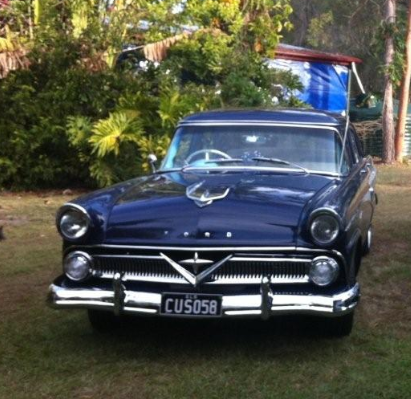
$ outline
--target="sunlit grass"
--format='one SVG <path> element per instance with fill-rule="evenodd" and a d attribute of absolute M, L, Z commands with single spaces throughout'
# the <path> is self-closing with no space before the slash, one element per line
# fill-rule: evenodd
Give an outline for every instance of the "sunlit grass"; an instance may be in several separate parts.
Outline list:
<path fill-rule="evenodd" d="M 411 282 L 411 168 L 384 168 L 380 169 L 377 190 L 380 200 L 375 217 L 375 244 L 372 254 L 364 260 L 360 277 L 363 295 L 353 334 L 348 339 L 336 340 L 322 338 L 308 331 L 312 325 L 304 320 L 281 319 L 276 322 L 244 321 L 214 323 L 142 319 L 130 324 L 129 330 L 106 336 L 92 334 L 84 311 L 54 311 L 46 307 L 44 301 L 48 284 L 60 271 L 60 240 L 54 228 L 54 215 L 57 207 L 70 198 L 61 196 L 9 195 L 0 196 L 0 224 L 5 226 L 4 230 L 7 240 L 0 242 L 0 398 L 85 398 L 284 398 L 289 399 L 350 398 L 409 398 L 411 390 L 411 309 L 410 305 Z"/>

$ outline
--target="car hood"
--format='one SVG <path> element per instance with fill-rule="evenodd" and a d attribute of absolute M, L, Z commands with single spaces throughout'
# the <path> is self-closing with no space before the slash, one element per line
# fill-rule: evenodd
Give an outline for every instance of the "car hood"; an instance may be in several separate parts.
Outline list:
<path fill-rule="evenodd" d="M 173 172 L 151 176 L 127 182 L 109 194 L 102 192 L 99 197 L 104 198 L 110 204 L 104 217 L 104 243 L 122 245 L 195 245 L 206 246 L 225 245 L 247 246 L 251 245 L 268 246 L 295 245 L 302 219 L 314 197 L 338 184 L 334 178 L 315 175 L 295 174 L 223 173 L 213 174 Z"/>

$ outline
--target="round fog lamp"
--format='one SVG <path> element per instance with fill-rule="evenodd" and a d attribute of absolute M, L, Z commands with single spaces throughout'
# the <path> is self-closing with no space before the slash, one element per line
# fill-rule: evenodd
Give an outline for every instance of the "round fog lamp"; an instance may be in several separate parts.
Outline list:
<path fill-rule="evenodd" d="M 75 252 L 70 254 L 64 259 L 64 263 L 63 265 L 65 274 L 69 278 L 74 281 L 81 281 L 85 279 L 89 276 L 92 260 L 88 254 L 81 252 Z"/>
<path fill-rule="evenodd" d="M 329 285 L 334 282 L 337 278 L 339 273 L 339 266 L 337 262 L 333 259 L 328 257 L 319 257 L 314 259 L 311 265 L 309 276 L 311 281 L 315 284 L 319 286 L 325 286 Z"/>

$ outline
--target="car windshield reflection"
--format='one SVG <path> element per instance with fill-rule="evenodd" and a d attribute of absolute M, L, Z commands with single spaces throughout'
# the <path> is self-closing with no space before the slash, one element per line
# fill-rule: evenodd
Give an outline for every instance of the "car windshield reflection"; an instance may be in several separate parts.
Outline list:
<path fill-rule="evenodd" d="M 341 151 L 343 146 L 339 133 L 331 128 L 271 126 L 260 126 L 256 125 L 244 126 L 219 126 L 188 126 L 180 127 L 177 131 L 162 166 L 161 171 L 182 170 L 232 171 L 249 170 L 270 170 L 274 171 L 329 174 L 334 175 L 346 172 L 347 166 L 344 161 L 340 170 Z"/>

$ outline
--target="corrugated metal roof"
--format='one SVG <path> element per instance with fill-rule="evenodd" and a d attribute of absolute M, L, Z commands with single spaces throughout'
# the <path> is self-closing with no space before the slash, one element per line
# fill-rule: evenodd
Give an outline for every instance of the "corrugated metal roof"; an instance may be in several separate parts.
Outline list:
<path fill-rule="evenodd" d="M 276 58 L 299 61 L 315 62 L 319 62 L 330 63 L 340 65 L 349 66 L 353 63 L 357 64 L 362 63 L 362 60 L 358 58 L 341 54 L 335 53 L 322 52 L 322 51 L 305 48 L 284 44 L 279 44 L 276 50 L 275 57 Z"/>

